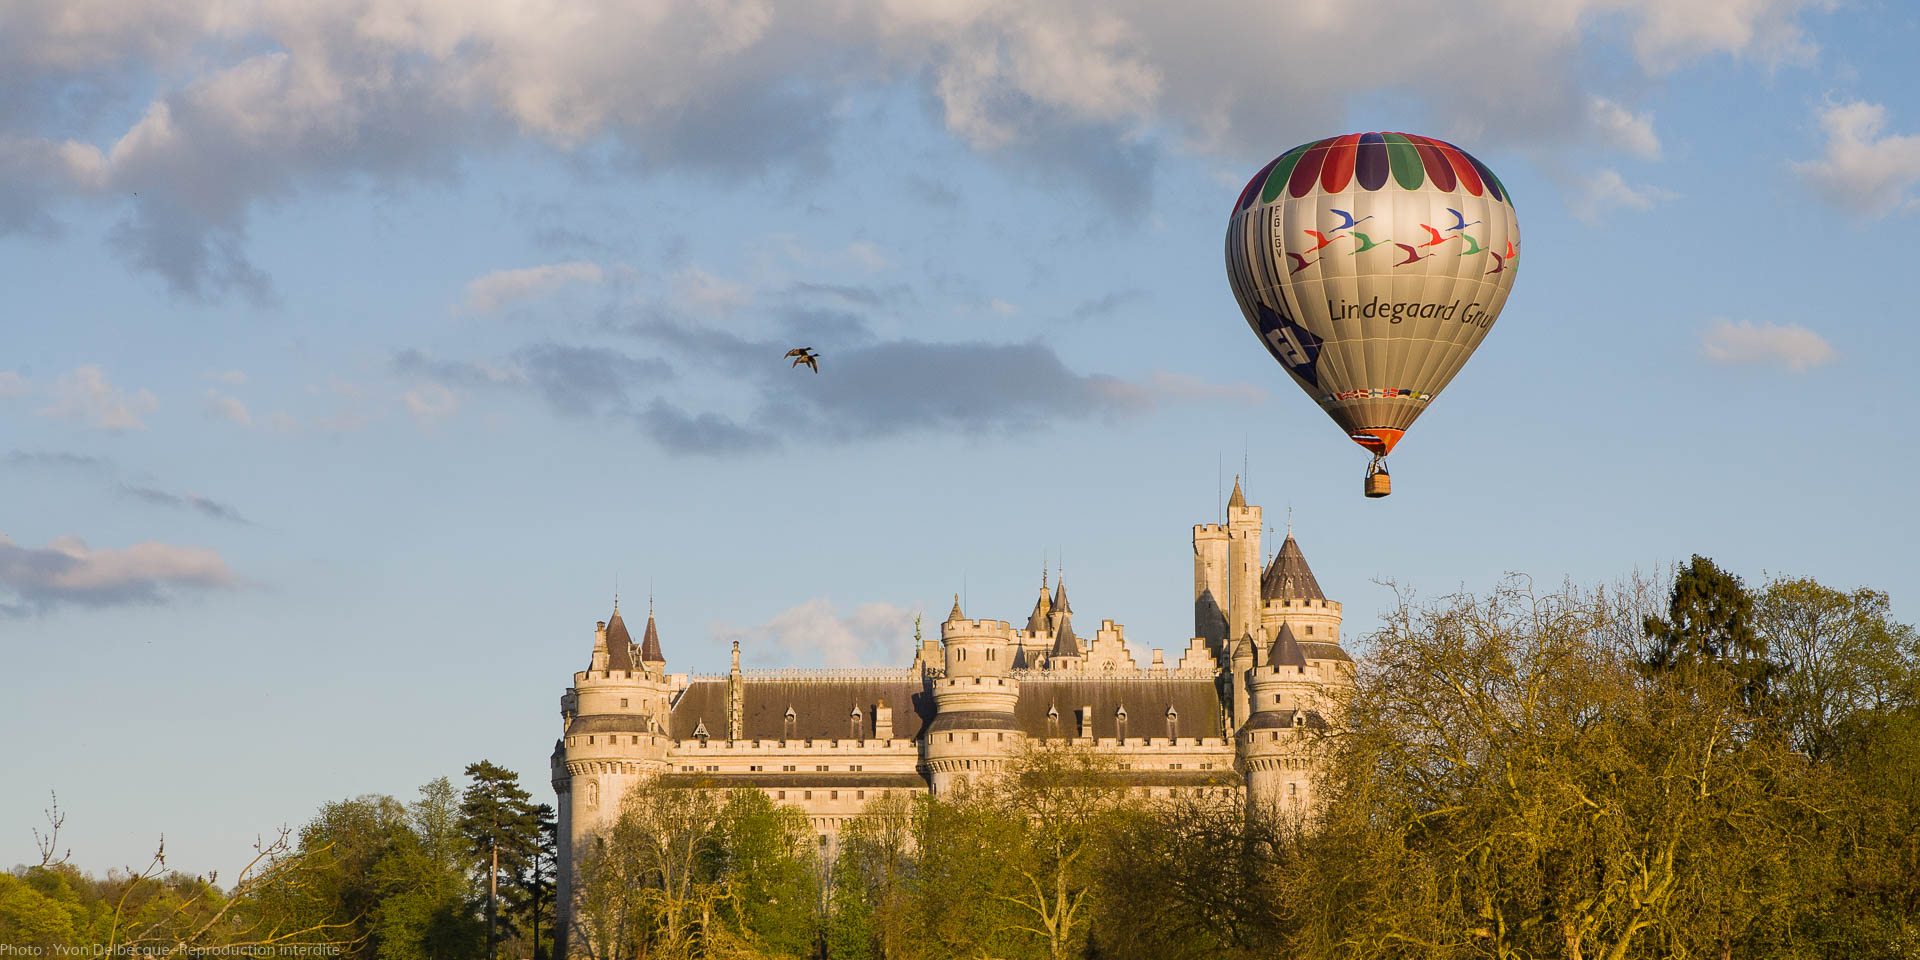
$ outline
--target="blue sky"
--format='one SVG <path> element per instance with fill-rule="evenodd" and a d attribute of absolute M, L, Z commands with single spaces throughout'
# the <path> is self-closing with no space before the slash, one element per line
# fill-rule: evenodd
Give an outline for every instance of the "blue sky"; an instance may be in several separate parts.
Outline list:
<path fill-rule="evenodd" d="M 26 1 L 0 15 L 0 440 L 1 864 L 27 860 L 48 790 L 58 790 L 76 860 L 96 869 L 142 860 L 162 832 L 176 866 L 233 869 L 255 836 L 341 796 L 411 790 L 480 757 L 517 768 L 543 796 L 559 696 L 619 589 L 638 618 L 652 589 L 671 670 L 718 671 L 736 637 L 750 666 L 906 662 L 914 612 L 1024 616 L 1045 563 L 1062 563 L 1081 618 L 1121 620 L 1136 650 L 1182 648 L 1191 629 L 1189 525 L 1217 518 L 1220 475 L 1241 472 L 1276 529 L 1288 514 L 1322 585 L 1362 635 L 1401 584 L 1426 594 L 1488 586 L 1507 572 L 1590 584 L 1705 553 L 1755 581 L 1779 573 L 1886 589 L 1909 618 L 1920 529 L 1912 503 L 1910 242 L 1920 169 L 1915 16 L 1901 5 L 1783 0 L 1330 5 L 939 2 L 473 5 L 427 0 L 255 4 Z M 1366 502 L 1357 489 L 1365 457 L 1286 380 L 1239 318 L 1219 261 L 1226 211 L 1251 171 L 1294 143 L 1357 129 L 1413 130 L 1458 142 L 1498 171 L 1515 196 L 1529 255 L 1505 313 L 1472 362 L 1394 453 L 1396 495 Z M 824 354 L 818 377 L 778 358 L 803 342 Z"/>

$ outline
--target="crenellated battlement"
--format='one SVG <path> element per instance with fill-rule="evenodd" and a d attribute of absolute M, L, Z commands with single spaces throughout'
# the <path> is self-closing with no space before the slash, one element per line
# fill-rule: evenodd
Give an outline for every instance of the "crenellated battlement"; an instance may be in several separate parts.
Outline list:
<path fill-rule="evenodd" d="M 1009 621 L 984 619 L 980 620 L 947 620 L 941 624 L 940 634 L 943 640 L 953 640 L 978 637 L 1000 640 L 1010 640 L 1015 632 Z"/>
<path fill-rule="evenodd" d="M 1224 539 L 1230 536 L 1230 531 L 1225 525 L 1213 523 L 1193 525 L 1193 536 L 1197 539 Z"/>

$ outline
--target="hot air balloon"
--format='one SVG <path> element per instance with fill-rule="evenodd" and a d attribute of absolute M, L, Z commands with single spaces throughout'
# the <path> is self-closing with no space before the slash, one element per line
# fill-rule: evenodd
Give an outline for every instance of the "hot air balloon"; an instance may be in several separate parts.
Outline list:
<path fill-rule="evenodd" d="M 1356 442 L 1373 454 L 1363 489 L 1368 497 L 1385 497 L 1391 490 L 1384 458 L 1472 355 L 1502 310 L 1517 274 L 1520 242 L 1514 208 L 1504 186 L 1485 165 L 1450 143 L 1416 135 L 1374 132 L 1350 134 L 1302 144 L 1271 161 L 1248 182 L 1230 216 L 1225 248 L 1229 282 L 1249 325 L 1288 374 Z"/>

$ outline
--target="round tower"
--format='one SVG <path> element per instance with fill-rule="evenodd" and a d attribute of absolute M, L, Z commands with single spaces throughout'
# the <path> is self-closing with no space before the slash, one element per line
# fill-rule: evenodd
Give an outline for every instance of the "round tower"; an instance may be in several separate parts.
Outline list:
<path fill-rule="evenodd" d="M 998 772 L 1024 741 L 1014 713 L 1019 694 L 1019 681 L 1010 675 L 1015 638 L 1012 626 L 1004 621 L 966 619 L 956 598 L 951 614 L 941 627 L 945 672 L 930 683 L 936 713 L 922 735 L 923 757 L 933 794 L 939 795 L 971 785 Z"/>
<path fill-rule="evenodd" d="M 589 669 L 574 673 L 574 683 L 561 697 L 563 729 L 549 762 L 556 799 L 558 862 L 564 866 L 558 877 L 559 926 L 561 933 L 570 929 L 568 913 L 578 855 L 590 849 L 595 835 L 616 820 L 623 795 L 639 782 L 668 771 L 666 756 L 671 742 L 668 721 L 671 690 L 664 672 L 665 662 L 653 616 L 649 613 L 644 644 L 634 644 L 616 603 L 612 617 L 596 625 Z"/>

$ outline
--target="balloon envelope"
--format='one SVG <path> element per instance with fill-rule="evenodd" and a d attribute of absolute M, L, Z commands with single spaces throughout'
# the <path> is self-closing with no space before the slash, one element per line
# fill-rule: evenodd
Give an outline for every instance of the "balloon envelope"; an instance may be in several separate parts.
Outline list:
<path fill-rule="evenodd" d="M 1452 144 L 1411 134 L 1362 132 L 1303 144 L 1274 159 L 1246 185 L 1231 215 L 1225 243 L 1229 282 L 1251 328 L 1300 387 L 1358 443 L 1383 456 L 1458 372 L 1489 331 L 1505 303 L 1517 273 L 1520 245 L 1517 220 L 1505 188 L 1487 167 Z"/>

